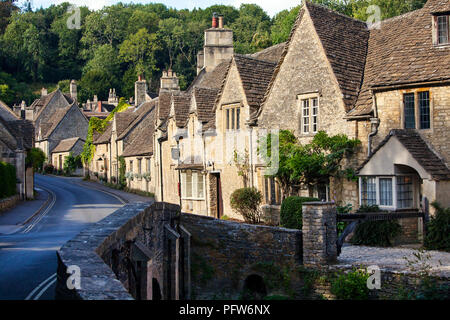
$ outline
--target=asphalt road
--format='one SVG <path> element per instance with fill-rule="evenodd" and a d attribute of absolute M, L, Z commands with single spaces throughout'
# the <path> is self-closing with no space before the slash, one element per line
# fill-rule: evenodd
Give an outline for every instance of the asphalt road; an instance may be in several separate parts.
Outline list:
<path fill-rule="evenodd" d="M 71 179 L 36 175 L 35 183 L 37 188 L 44 188 L 52 193 L 54 200 L 49 205 L 49 210 L 44 210 L 43 215 L 33 221 L 17 233 L 10 235 L 0 236 L 0 300 L 49 300 L 54 299 L 55 275 L 57 266 L 56 251 L 66 242 L 74 237 L 89 224 L 95 223 L 124 205 L 118 199 L 111 195 L 95 190 L 82 187 L 76 184 L 75 180 Z"/>

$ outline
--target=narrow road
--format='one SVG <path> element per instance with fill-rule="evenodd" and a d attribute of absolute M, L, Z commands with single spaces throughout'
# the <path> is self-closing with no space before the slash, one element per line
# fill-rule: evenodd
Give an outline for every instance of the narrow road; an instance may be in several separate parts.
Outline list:
<path fill-rule="evenodd" d="M 51 177 L 36 175 L 35 183 L 37 188 L 44 188 L 52 193 L 54 201 L 50 202 L 48 209 L 43 211 L 43 215 L 33 221 L 17 233 L 10 235 L 0 235 L 0 300 L 43 300 L 54 299 L 55 275 L 57 266 L 56 251 L 66 242 L 71 239 L 89 224 L 97 222 L 112 213 L 123 205 L 119 199 L 103 192 L 79 186 L 75 179 Z"/>

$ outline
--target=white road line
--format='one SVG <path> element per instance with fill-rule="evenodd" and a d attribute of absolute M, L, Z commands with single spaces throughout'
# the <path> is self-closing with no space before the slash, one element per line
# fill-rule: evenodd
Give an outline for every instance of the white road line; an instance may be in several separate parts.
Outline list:
<path fill-rule="evenodd" d="M 55 276 L 56 278 L 56 273 L 55 273 L 45 280 L 38 285 L 25 299 L 26 300 L 30 300 L 33 295 L 43 286 L 49 281 L 51 281 Z"/>
<path fill-rule="evenodd" d="M 54 280 L 50 282 L 47 286 L 42 289 L 39 294 L 36 295 L 33 300 L 39 300 L 40 297 L 47 291 L 49 287 L 53 285 L 55 282 L 56 284 L 57 279 L 55 278 Z"/>
<path fill-rule="evenodd" d="M 48 214 L 48 213 L 53 207 L 56 202 L 56 196 L 54 192 L 48 189 L 44 188 L 42 189 L 44 189 L 52 195 L 53 199 L 49 206 L 47 207 L 45 211 L 33 220 L 30 225 L 26 227 L 26 229 L 21 232 L 23 233 L 27 233 L 31 231 L 42 219 L 44 216 Z"/>

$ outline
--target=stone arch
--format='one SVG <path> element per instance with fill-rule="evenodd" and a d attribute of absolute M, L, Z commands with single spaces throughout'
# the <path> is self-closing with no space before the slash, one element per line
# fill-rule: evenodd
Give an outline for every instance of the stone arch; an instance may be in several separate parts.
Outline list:
<path fill-rule="evenodd" d="M 267 290 L 266 285 L 263 278 L 260 275 L 256 274 L 251 274 L 244 280 L 243 289 L 243 299 L 246 300 L 260 300 L 266 296 L 267 296 Z"/>

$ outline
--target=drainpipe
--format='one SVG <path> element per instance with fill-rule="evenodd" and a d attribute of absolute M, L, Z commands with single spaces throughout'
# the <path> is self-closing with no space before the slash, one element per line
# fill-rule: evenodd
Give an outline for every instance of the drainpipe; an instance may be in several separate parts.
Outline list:
<path fill-rule="evenodd" d="M 254 187 L 254 180 L 253 163 L 253 144 L 252 137 L 253 127 L 251 126 L 249 126 L 250 140 L 249 145 L 250 143 L 250 162 L 251 178 L 250 176 L 251 182 L 251 187 Z"/>
<path fill-rule="evenodd" d="M 380 123 L 380 119 L 378 118 L 378 114 L 376 97 L 373 91 L 374 90 L 370 90 L 372 96 L 373 104 L 374 117 L 370 119 L 371 127 L 371 131 L 368 135 L 368 156 L 370 157 L 372 154 L 372 140 L 374 136 L 378 133 L 378 128 Z"/>
<path fill-rule="evenodd" d="M 160 202 L 162 202 L 164 201 L 163 190 L 163 178 L 162 161 L 162 141 L 160 137 L 158 140 L 159 146 L 160 162 L 159 160 L 160 174 L 160 186 L 161 198 Z"/>

